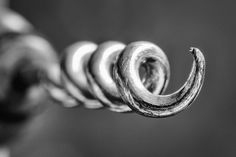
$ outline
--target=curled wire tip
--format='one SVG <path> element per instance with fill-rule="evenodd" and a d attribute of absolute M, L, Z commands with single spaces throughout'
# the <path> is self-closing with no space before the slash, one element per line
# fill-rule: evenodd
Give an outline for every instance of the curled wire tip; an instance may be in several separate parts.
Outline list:
<path fill-rule="evenodd" d="M 124 101 L 134 110 L 140 114 L 150 117 L 165 117 L 173 115 L 183 110 L 189 106 L 195 99 L 199 93 L 203 83 L 205 71 L 205 60 L 203 55 L 199 49 L 195 48 L 191 49 L 193 53 L 194 60 L 191 72 L 186 82 L 180 89 L 173 93 L 168 95 L 164 95 L 154 94 L 150 91 L 148 91 L 145 87 L 140 84 L 140 81 L 135 78 L 135 73 L 130 73 L 135 71 L 134 67 L 135 63 L 140 62 L 150 57 L 158 62 L 158 58 L 155 59 L 154 55 L 158 54 L 154 50 L 153 46 L 146 48 L 145 50 L 139 51 L 139 49 L 134 47 L 129 49 L 123 53 L 119 59 L 117 67 L 115 76 L 117 80 L 118 87 Z M 136 58 L 132 57 L 133 59 L 128 60 L 126 59 L 129 55 L 131 56 L 135 55 L 136 53 Z M 153 53 L 153 55 L 147 56 L 147 53 Z M 145 52 L 146 56 L 143 56 L 143 52 Z"/>
<path fill-rule="evenodd" d="M 173 93 L 168 95 L 162 95 L 168 84 L 170 76 L 170 69 L 169 62 L 165 53 L 160 47 L 150 42 L 142 41 L 131 43 L 127 45 L 117 41 L 108 41 L 98 45 L 92 42 L 86 41 L 82 42 L 78 42 L 66 49 L 59 62 L 55 51 L 48 41 L 38 35 L 22 34 L 17 33 L 8 40 L 17 45 L 14 47 L 9 47 L 9 53 L 3 53 L 2 63 L 9 63 L 19 62 L 26 58 L 31 61 L 34 66 L 38 70 L 41 77 L 39 79 L 43 86 L 48 92 L 51 97 L 65 107 L 75 107 L 81 104 L 87 108 L 92 109 L 107 108 L 112 111 L 117 112 L 130 112 L 134 111 L 142 115 L 150 117 L 165 117 L 173 115 L 183 110 L 191 104 L 197 96 L 203 83 L 205 71 L 205 60 L 203 55 L 199 49 L 191 47 L 190 51 L 194 60 L 191 72 L 186 82 L 180 89 Z M 12 62 L 7 62 L 7 57 L 12 59 Z"/>
<path fill-rule="evenodd" d="M 6 127 L 14 125 L 14 136 L 18 134 L 23 125 L 35 113 L 38 106 L 44 104 L 49 95 L 54 101 L 68 108 L 83 106 L 89 109 L 96 109 L 105 108 L 111 111 L 123 113 L 135 112 L 141 115 L 155 118 L 171 116 L 176 114 L 187 108 L 195 100 L 199 93 L 203 84 L 206 64 L 204 56 L 198 48 L 191 47 L 190 52 L 193 57 L 193 63 L 191 71 L 187 80 L 182 87 L 175 92 L 167 95 L 162 95 L 167 87 L 170 77 L 170 69 L 169 62 L 165 53 L 160 47 L 150 42 L 143 41 L 135 42 L 125 45 L 124 43 L 116 41 L 108 41 L 98 45 L 89 41 L 78 42 L 67 48 L 63 54 L 61 60 L 59 60 L 56 52 L 51 44 L 34 30 L 33 26 L 20 15 L 6 8 L 6 0 L 0 0 L 0 78 L 0 122 Z M 8 129 L 4 129 L 4 134 L 7 140 L 10 140 L 13 132 Z M 9 155 L 8 150 L 0 149 L 0 157 L 1 153 L 5 156 Z"/>
<path fill-rule="evenodd" d="M 92 42 L 79 42 L 69 47 L 64 53 L 61 60 L 59 61 L 54 50 L 46 40 L 36 35 L 26 35 L 20 35 L 15 37 L 15 44 L 19 44 L 17 48 L 21 47 L 22 51 L 13 51 L 5 55 L 16 61 L 26 57 L 33 62 L 33 65 L 40 71 L 40 81 L 51 97 L 65 107 L 75 107 L 81 104 L 87 108 L 92 109 L 107 108 L 112 111 L 117 112 L 130 112 L 134 111 L 142 115 L 150 117 L 165 117 L 173 115 L 187 108 L 196 98 L 200 90 L 203 83 L 205 72 L 205 58 L 199 49 L 195 48 L 190 49 L 194 59 L 192 68 L 188 78 L 184 85 L 174 93 L 167 95 L 162 95 L 168 84 L 170 76 L 170 67 L 167 57 L 161 48 L 152 43 L 143 41 L 131 43 L 127 45 L 116 41 L 109 41 L 98 45 Z"/>
<path fill-rule="evenodd" d="M 190 47 L 190 51 L 189 49 L 190 53 L 194 53 L 192 54 L 199 52 L 200 50 L 200 54 L 201 53 L 200 49 L 199 49 L 195 47 Z"/>
<path fill-rule="evenodd" d="M 165 117 L 173 115 L 185 109 L 194 101 L 198 94 L 203 83 L 205 70 L 205 60 L 203 55 L 199 49 L 191 47 L 190 52 L 192 53 L 194 60 L 191 72 L 186 82 L 180 89 L 173 93 L 168 95 L 161 95 L 165 90 L 168 84 L 170 76 L 170 67 L 167 57 L 161 48 L 152 43 L 143 41 L 135 42 L 125 45 L 123 43 L 114 41 L 110 41 L 97 45 L 91 42 L 78 42 L 67 49 L 64 54 L 61 64 L 61 78 L 62 80 L 61 85 L 63 88 L 64 94 L 75 100 L 78 104 L 82 104 L 87 108 L 96 109 L 105 107 L 114 112 L 129 112 L 134 111 L 142 115 L 150 117 Z"/>

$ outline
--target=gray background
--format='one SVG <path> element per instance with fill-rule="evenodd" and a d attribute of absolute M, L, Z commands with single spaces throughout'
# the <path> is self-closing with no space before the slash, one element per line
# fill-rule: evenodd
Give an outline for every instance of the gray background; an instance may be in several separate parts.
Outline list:
<path fill-rule="evenodd" d="M 139 157 L 175 157 L 184 156 L 188 157 L 221 156 L 234 157 L 236 153 L 236 133 L 235 66 L 235 29 L 236 25 L 235 18 L 235 1 L 203 0 L 185 0 L 179 1 L 159 0 L 45 0 L 12 0 L 9 6 L 23 15 L 40 31 L 47 36 L 60 53 L 67 46 L 78 40 L 91 40 L 98 43 L 108 40 L 118 40 L 127 43 L 138 40 L 147 40 L 156 43 L 167 53 L 171 66 L 171 78 L 167 94 L 176 90 L 185 82 L 190 71 L 192 59 L 188 51 L 190 46 L 199 47 L 204 53 L 207 63 L 206 79 L 199 97 L 189 109 L 173 117 L 162 119 L 152 119 L 143 117 L 136 114 L 120 114 L 102 110 L 97 111 L 80 108 L 74 109 L 64 109 L 52 103 L 47 103 L 47 109 L 32 120 L 21 139 L 12 146 L 13 157 L 122 157 L 128 157 L 132 156 Z"/>

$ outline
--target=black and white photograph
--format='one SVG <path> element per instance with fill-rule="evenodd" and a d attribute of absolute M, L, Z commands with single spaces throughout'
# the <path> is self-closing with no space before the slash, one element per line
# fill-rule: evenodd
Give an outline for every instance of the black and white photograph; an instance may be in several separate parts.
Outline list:
<path fill-rule="evenodd" d="M 236 25 L 234 18 L 236 14 L 236 2 L 231 0 L 182 0 L 178 1 L 170 0 L 0 0 L 0 157 L 212 157 L 236 157 L 236 100 L 234 95 L 236 91 L 235 71 L 236 63 L 235 41 Z"/>

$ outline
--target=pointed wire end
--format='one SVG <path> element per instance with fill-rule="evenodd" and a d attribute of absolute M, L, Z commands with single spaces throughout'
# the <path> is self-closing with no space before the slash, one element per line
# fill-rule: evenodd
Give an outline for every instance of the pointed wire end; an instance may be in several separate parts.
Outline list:
<path fill-rule="evenodd" d="M 201 49 L 199 49 L 195 47 L 191 47 L 190 50 L 190 52 L 193 56 L 195 61 L 198 62 L 201 68 L 205 68 L 205 63 L 206 65 L 205 61 L 205 58 L 203 54 L 200 50 Z"/>
<path fill-rule="evenodd" d="M 189 49 L 190 53 L 195 54 L 196 54 L 200 52 L 201 54 L 201 52 L 198 48 L 194 47 L 190 47 L 190 51 Z"/>
<path fill-rule="evenodd" d="M 204 58 L 204 57 L 201 51 L 199 51 L 201 50 L 195 47 L 190 47 L 190 51 L 189 49 L 190 53 L 191 53 L 195 56 L 202 58 Z"/>

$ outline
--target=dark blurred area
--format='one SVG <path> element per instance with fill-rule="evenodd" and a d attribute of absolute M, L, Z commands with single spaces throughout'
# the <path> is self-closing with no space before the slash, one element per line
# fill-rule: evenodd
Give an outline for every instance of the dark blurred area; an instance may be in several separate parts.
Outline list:
<path fill-rule="evenodd" d="M 146 40 L 154 42 L 162 48 L 168 56 L 171 66 L 171 78 L 167 93 L 177 90 L 186 80 L 192 64 L 192 59 L 188 51 L 191 46 L 201 48 L 206 58 L 207 65 L 205 82 L 198 98 L 188 110 L 172 117 L 161 119 L 146 118 L 136 114 L 121 114 L 103 110 L 87 110 L 82 108 L 66 109 L 51 103 L 47 104 L 48 108 L 30 122 L 24 134 L 12 147 L 12 157 L 95 157 L 99 156 L 108 157 L 141 157 L 145 156 L 150 157 L 175 157 L 186 156 L 197 157 L 220 156 L 234 157 L 236 153 L 236 107 L 234 95 L 236 91 L 235 74 L 235 61 L 236 53 L 234 52 L 236 27 L 234 17 L 236 13 L 235 6 L 235 1 L 197 0 L 185 0 L 179 1 L 159 0 L 41 0 L 11 0 L 10 7 L 24 16 L 42 33 L 48 37 L 60 54 L 68 45 L 81 40 L 89 40 L 99 43 L 109 40 L 117 40 L 127 43 L 139 40 Z"/>

